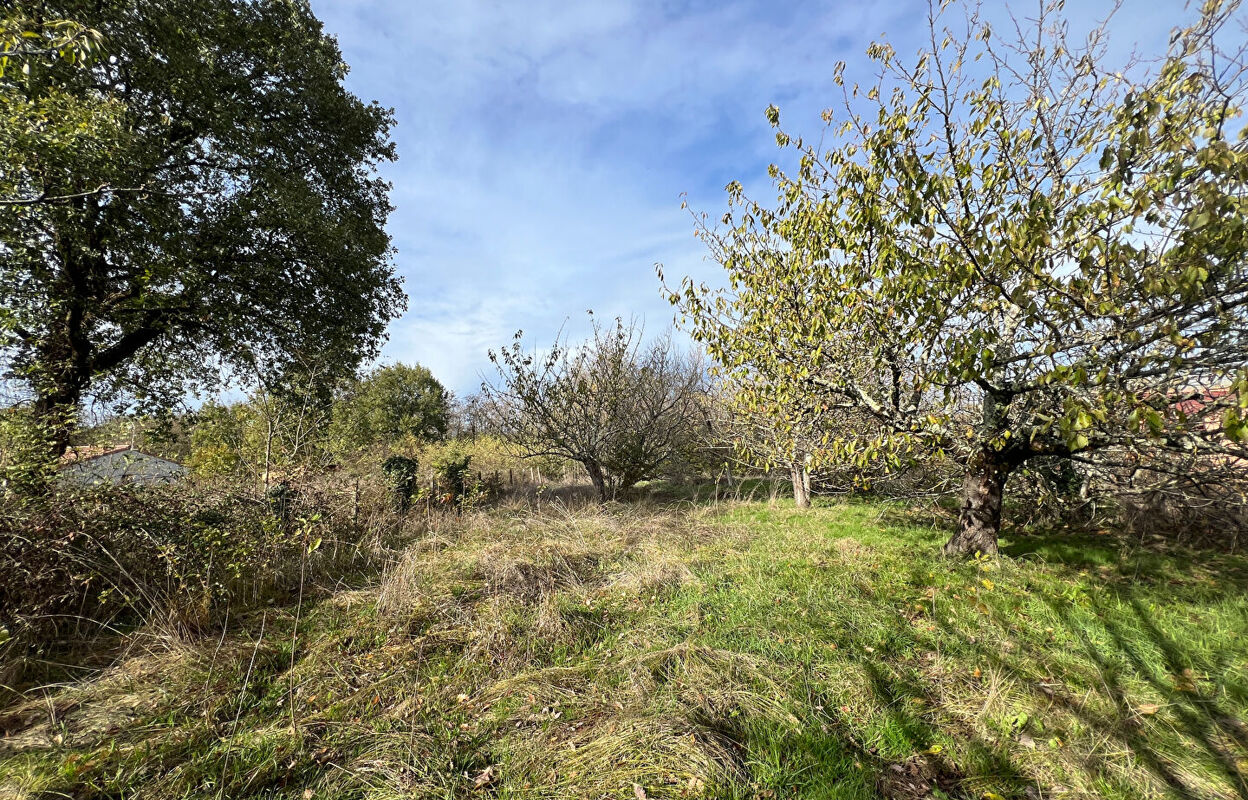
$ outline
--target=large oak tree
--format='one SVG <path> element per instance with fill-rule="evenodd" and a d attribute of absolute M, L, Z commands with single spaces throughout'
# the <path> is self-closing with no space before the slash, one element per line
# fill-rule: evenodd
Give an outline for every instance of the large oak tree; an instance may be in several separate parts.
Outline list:
<path fill-rule="evenodd" d="M 1236 3 L 1207 2 L 1188 26 L 1175 30 L 1169 51 L 1156 61 L 1107 66 L 1104 26 L 1076 41 L 1055 2 L 1030 19 L 1015 19 L 1001 41 L 973 7 L 963 16 L 931 3 L 929 41 L 914 60 L 904 60 L 886 43 L 869 47 L 879 73 L 865 86 L 843 84 L 842 111 L 824 113 L 830 127 L 817 147 L 778 131 L 778 143 L 795 151 L 796 170 L 771 169 L 779 192 L 773 203 L 752 202 L 737 183 L 729 187 L 734 206 L 722 227 L 703 222 L 703 234 L 730 277 L 723 293 L 687 282 L 671 295 L 718 361 L 776 398 L 805 394 L 871 415 L 878 432 L 870 447 L 829 428 L 825 452 L 846 459 L 925 452 L 949 454 L 965 467 L 960 521 L 946 553 L 996 553 L 1006 480 L 1017 467 L 1036 456 L 1087 458 L 1101 450 L 1132 451 L 1139 466 L 1150 466 L 1149 447 L 1181 449 L 1215 459 L 1243 456 L 1248 385 L 1248 154 L 1240 112 L 1248 90 Z M 1183 411 L 1192 401 L 1221 422 L 1216 432 Z"/>
<path fill-rule="evenodd" d="M 210 382 L 232 366 L 262 370 L 286 360 L 292 352 L 319 353 L 348 369 L 372 353 L 405 301 L 390 262 L 388 185 L 376 175 L 377 165 L 394 157 L 390 111 L 358 99 L 342 85 L 348 67 L 304 0 L 15 0 L 1 28 L 47 46 L 12 48 L 0 85 L 0 340 L 9 376 L 30 387 L 36 412 L 47 420 L 61 420 L 87 396 L 124 396 L 157 405 L 178 397 L 195 381 Z M 86 35 L 105 54 L 90 61 L 78 57 L 78 42 Z M 69 428 L 57 424 L 54 451 L 63 449 Z"/>

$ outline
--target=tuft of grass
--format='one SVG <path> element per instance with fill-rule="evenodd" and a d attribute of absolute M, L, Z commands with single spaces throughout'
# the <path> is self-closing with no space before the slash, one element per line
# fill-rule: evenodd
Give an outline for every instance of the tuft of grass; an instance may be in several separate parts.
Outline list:
<path fill-rule="evenodd" d="M 1110 536 L 1035 535 L 1007 538 L 1008 559 L 952 563 L 935 557 L 945 535 L 937 516 L 891 503 L 838 503 L 803 511 L 775 501 L 666 506 L 650 501 L 601 507 L 569 497 L 440 520 L 362 589 L 304 592 L 302 606 L 274 605 L 236 618 L 210 638 L 149 648 L 85 679 L 31 691 L 0 714 L 0 797 L 290 798 L 659 798 L 1248 797 L 1248 560 L 1235 556 L 1141 550 Z"/>

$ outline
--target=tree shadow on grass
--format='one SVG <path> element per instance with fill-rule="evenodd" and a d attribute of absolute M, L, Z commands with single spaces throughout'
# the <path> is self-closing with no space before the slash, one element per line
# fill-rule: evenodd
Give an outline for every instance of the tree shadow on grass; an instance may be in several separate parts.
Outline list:
<path fill-rule="evenodd" d="M 1102 744 L 1098 751 L 1126 755 L 1172 797 L 1248 799 L 1248 726 L 1231 704 L 1248 702 L 1241 674 L 1244 655 L 1235 645 L 1248 630 L 1224 635 L 1221 641 L 1202 640 L 1198 617 L 1169 631 L 1157 621 L 1159 611 L 1188 600 L 1216 605 L 1243 592 L 1242 565 L 1232 562 L 1203 565 L 1214 580 L 1178 582 L 1166 578 L 1190 566 L 1187 558 L 1151 555 L 1142 563 L 1137 559 L 1120 562 L 1117 571 L 1101 569 L 1093 576 L 1081 575 L 1100 589 L 1070 598 L 1046 593 L 1041 600 L 1061 626 L 1060 639 L 1071 644 L 1068 648 L 1015 635 L 1008 650 L 960 632 L 946 622 L 941 625 L 947 635 L 958 636 L 981 660 L 1018 681 L 1036 707 L 1052 709 L 1094 732 Z M 1128 794 L 1148 794 L 1142 787 L 1122 787 L 1122 777 L 1108 770 L 1106 758 L 1088 757 L 1082 765 L 1092 783 L 1118 784 Z M 1023 622 L 1013 601 L 995 600 L 988 592 L 984 608 L 995 624 L 1007 631 Z M 1100 553 L 1061 563 L 1058 574 L 1104 563 Z M 1051 543 L 1029 541 L 1027 552 L 1054 552 Z"/>
<path fill-rule="evenodd" d="M 1037 568 L 1004 566 L 999 578 L 991 563 L 981 566 L 1002 587 L 981 586 L 980 565 L 952 564 L 942 568 L 905 556 L 896 563 L 906 576 L 902 581 L 916 596 L 935 581 L 953 585 L 940 596 L 943 602 L 974 605 L 985 617 L 984 623 L 966 626 L 943 614 L 925 617 L 934 627 L 929 636 L 918 623 L 897 631 L 903 642 L 916 649 L 947 650 L 957 670 L 981 665 L 1005 677 L 1020 693 L 1010 701 L 1021 708 L 1052 709 L 1053 729 L 1036 719 L 987 742 L 945 717 L 934 724 L 908 713 L 908 698 L 935 703 L 926 677 L 898 679 L 894 666 L 864 663 L 876 699 L 913 741 L 921 742 L 936 729 L 959 742 L 959 764 L 971 782 L 991 776 L 993 792 L 1029 796 L 1059 794 L 1064 790 L 1047 766 L 1038 780 L 1011 760 L 1010 749 L 1021 756 L 1020 746 L 1046 748 L 1025 733 L 1044 739 L 1056 734 L 1052 760 L 1093 794 L 1248 799 L 1248 617 L 1236 622 L 1236 608 L 1248 585 L 1248 558 L 1169 547 L 1146 546 L 1125 537 L 1084 532 L 1006 534 L 1001 551 L 1013 561 L 1036 561 Z M 942 514 L 929 509 L 887 511 L 881 522 L 899 528 L 930 527 L 937 532 L 949 526 Z M 900 617 L 915 618 L 914 601 L 894 596 Z M 1067 730 L 1085 754 L 1066 749 Z"/>
<path fill-rule="evenodd" d="M 822 737 L 803 735 L 790 742 L 789 757 L 796 762 L 808 761 L 803 773 L 811 795 L 822 797 L 817 787 L 830 784 L 847 784 L 861 786 L 867 795 L 891 800 L 962 799 L 982 798 L 987 790 L 1003 796 L 1022 797 L 1037 781 L 1012 758 L 1006 747 L 983 738 L 968 726 L 952 725 L 938 716 L 942 700 L 933 684 L 916 675 L 911 664 L 867 652 L 865 638 L 840 638 L 847 657 L 863 681 L 854 684 L 854 706 L 843 706 L 834 688 L 814 689 L 810 697 L 811 705 L 822 710 Z M 820 751 L 835 750 L 837 758 L 820 757 Z M 938 744 L 955 741 L 953 748 Z M 819 684 L 812 675 L 811 685 Z"/>

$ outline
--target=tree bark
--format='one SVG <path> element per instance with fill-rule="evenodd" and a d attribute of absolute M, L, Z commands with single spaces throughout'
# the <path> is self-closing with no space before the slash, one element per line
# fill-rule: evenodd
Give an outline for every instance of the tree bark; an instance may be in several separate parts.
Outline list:
<path fill-rule="evenodd" d="M 605 476 L 601 466 L 596 461 L 588 460 L 583 463 L 594 487 L 597 491 L 602 502 L 607 502 L 608 498 L 607 484 Z"/>
<path fill-rule="evenodd" d="M 998 552 L 998 536 L 1001 524 L 1002 508 L 1005 484 L 1011 469 L 1010 462 L 997 453 L 983 452 L 976 456 L 968 465 L 964 481 L 963 495 L 957 530 L 941 551 L 947 556 L 965 557 L 978 553 L 994 557 Z"/>
<path fill-rule="evenodd" d="M 804 463 L 794 463 L 790 468 L 795 504 L 799 508 L 810 508 L 811 502 L 809 471 Z"/>

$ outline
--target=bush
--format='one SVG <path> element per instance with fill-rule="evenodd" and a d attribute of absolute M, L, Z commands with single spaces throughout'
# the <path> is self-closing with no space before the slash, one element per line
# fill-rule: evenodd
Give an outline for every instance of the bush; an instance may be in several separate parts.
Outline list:
<path fill-rule="evenodd" d="M 418 473 L 418 459 L 395 455 L 388 458 L 382 463 L 382 470 L 392 491 L 397 509 L 401 512 L 406 512 L 417 489 Z"/>
<path fill-rule="evenodd" d="M 516 483 L 530 482 L 531 471 L 536 469 L 540 479 L 552 480 L 564 475 L 568 470 L 570 462 L 555 457 L 523 458 L 508 444 L 496 436 L 482 434 L 471 438 L 463 438 L 444 442 L 419 444 L 413 450 L 424 464 L 431 464 L 447 453 L 456 452 L 471 456 L 473 470 L 484 476 L 497 475 L 500 483 L 507 484 L 509 477 Z"/>
<path fill-rule="evenodd" d="M 304 556 L 316 550 L 328 526 L 323 516 L 290 496 L 277 514 L 267 502 L 231 488 L 182 484 L 158 487 L 107 485 L 87 488 L 55 486 L 42 495 L 6 498 L 0 506 L 0 628 L 7 629 L 10 640 L 0 646 L 0 665 L 22 657 L 36 642 L 42 649 L 72 629 L 77 633 L 85 621 L 89 627 L 153 622 L 178 635 L 193 635 L 217 623 L 231 605 L 256 603 L 277 589 L 293 586 L 307 566 Z"/>
<path fill-rule="evenodd" d="M 39 423 L 27 409 L 18 407 L 0 409 L 0 496 L 36 493 L 43 490 L 54 473 L 56 462 L 50 455 L 52 451 L 53 432 L 50 426 Z"/>
<path fill-rule="evenodd" d="M 433 464 L 439 496 L 443 503 L 448 505 L 452 504 L 458 507 L 463 505 L 471 489 L 475 488 L 475 481 L 470 470 L 472 456 L 453 448 L 443 452 L 434 460 Z"/>

